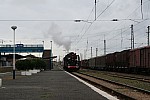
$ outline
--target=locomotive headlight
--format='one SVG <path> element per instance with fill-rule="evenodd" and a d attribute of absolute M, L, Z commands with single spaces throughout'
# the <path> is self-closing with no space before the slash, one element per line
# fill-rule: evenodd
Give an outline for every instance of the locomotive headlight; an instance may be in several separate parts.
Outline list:
<path fill-rule="evenodd" d="M 76 66 L 76 68 L 79 68 L 79 66 Z"/>

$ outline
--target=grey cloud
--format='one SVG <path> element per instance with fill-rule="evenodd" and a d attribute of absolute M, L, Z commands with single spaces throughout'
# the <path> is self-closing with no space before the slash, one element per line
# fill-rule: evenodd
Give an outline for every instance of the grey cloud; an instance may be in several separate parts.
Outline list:
<path fill-rule="evenodd" d="M 11 4 L 20 5 L 33 5 L 42 4 L 46 4 L 47 0 L 11 0 L 10 2 Z"/>

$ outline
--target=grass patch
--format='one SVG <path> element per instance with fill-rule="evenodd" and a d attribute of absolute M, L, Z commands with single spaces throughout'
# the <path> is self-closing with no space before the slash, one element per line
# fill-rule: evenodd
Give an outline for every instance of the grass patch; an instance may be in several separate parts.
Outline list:
<path fill-rule="evenodd" d="M 140 81 L 136 80 L 125 79 L 113 76 L 109 76 L 109 75 L 102 73 L 104 72 L 99 71 L 85 70 L 80 70 L 79 72 L 92 75 L 98 77 L 110 80 L 121 83 L 136 87 L 143 89 L 148 90 L 150 91 L 150 83 Z"/>

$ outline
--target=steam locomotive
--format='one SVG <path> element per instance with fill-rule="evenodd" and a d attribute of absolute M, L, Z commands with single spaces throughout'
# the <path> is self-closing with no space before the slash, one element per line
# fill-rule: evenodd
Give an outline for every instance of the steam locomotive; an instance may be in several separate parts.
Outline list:
<path fill-rule="evenodd" d="M 79 55 L 75 55 L 77 54 L 73 52 L 70 52 L 70 53 L 66 55 L 63 59 L 63 63 L 64 63 L 63 69 L 70 72 L 79 70 L 80 68 L 80 59 Z"/>

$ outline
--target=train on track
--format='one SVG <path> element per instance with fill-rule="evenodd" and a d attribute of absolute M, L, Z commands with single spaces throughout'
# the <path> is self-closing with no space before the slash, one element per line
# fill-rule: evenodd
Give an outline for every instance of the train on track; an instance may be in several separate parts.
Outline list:
<path fill-rule="evenodd" d="M 71 52 L 67 54 L 63 59 L 63 69 L 70 72 L 79 70 L 80 68 L 80 59 L 79 55 L 75 54 L 77 53 Z"/>
<path fill-rule="evenodd" d="M 86 59 L 81 61 L 81 67 L 83 68 L 87 68 L 99 70 L 113 71 L 124 72 L 131 73 L 129 72 L 140 73 L 146 73 L 150 74 L 150 46 L 147 46 L 143 47 L 134 49 L 124 50 L 125 51 L 111 53 L 103 56 L 93 57 L 95 58 Z"/>

